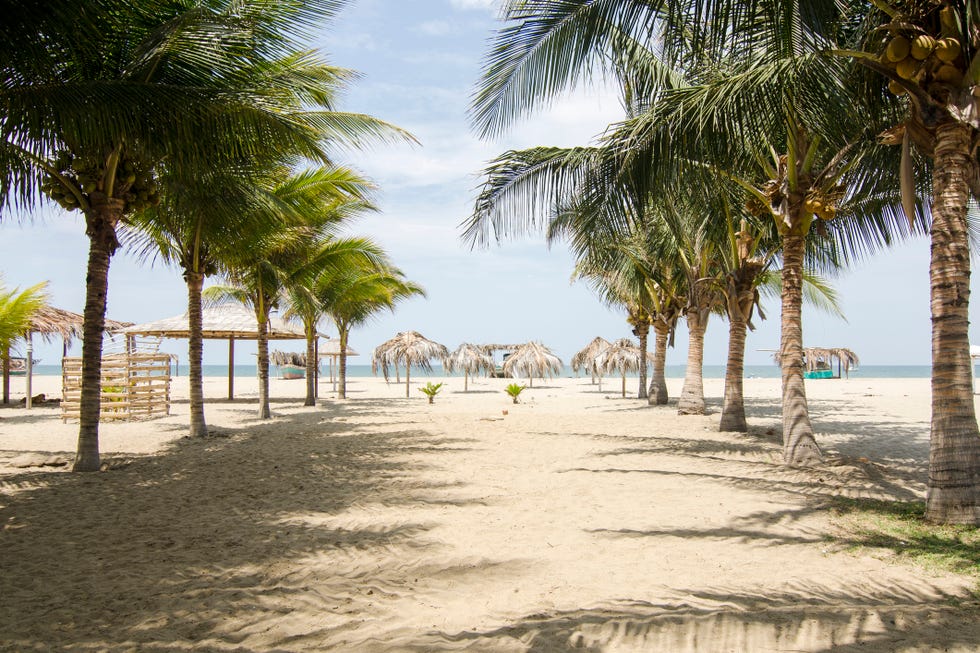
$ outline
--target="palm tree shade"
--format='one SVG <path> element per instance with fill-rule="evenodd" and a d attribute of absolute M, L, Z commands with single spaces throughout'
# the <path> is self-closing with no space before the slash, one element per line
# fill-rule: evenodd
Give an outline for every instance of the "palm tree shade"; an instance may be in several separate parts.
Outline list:
<path fill-rule="evenodd" d="M 606 348 L 610 346 L 611 343 L 605 339 L 597 336 L 585 347 L 576 353 L 571 360 L 571 366 L 574 372 L 584 370 L 590 373 L 594 385 L 598 376 L 599 388 L 601 392 L 601 386 L 602 370 L 597 367 L 596 360 L 599 353 Z"/>
<path fill-rule="evenodd" d="M 560 375 L 563 369 L 563 364 L 560 358 L 539 342 L 532 341 L 522 345 L 509 355 L 503 365 L 504 374 L 512 377 L 525 376 L 529 377 L 529 385 L 533 388 L 533 378 L 549 378 L 555 375 Z"/>
<path fill-rule="evenodd" d="M 469 375 L 483 373 L 489 374 L 496 368 L 492 357 L 481 347 L 468 343 L 463 343 L 444 360 L 445 369 L 449 374 L 459 371 L 464 373 L 464 392 L 468 390 L 468 381 Z"/>
<path fill-rule="evenodd" d="M 619 372 L 622 379 L 622 397 L 626 398 L 626 373 L 631 372 L 636 372 L 651 362 L 651 357 L 647 355 L 632 341 L 626 338 L 616 340 L 598 354 L 595 360 L 595 366 L 608 373 Z"/>
<path fill-rule="evenodd" d="M 445 360 L 449 354 L 448 349 L 443 345 L 427 339 L 421 334 L 415 331 L 408 331 L 400 333 L 382 345 L 376 348 L 372 360 L 372 368 L 376 374 L 377 369 L 381 369 L 386 381 L 388 380 L 388 366 L 401 364 L 405 366 L 406 372 L 406 398 L 410 398 L 410 375 L 412 365 L 425 371 L 431 371 L 431 359 Z"/>

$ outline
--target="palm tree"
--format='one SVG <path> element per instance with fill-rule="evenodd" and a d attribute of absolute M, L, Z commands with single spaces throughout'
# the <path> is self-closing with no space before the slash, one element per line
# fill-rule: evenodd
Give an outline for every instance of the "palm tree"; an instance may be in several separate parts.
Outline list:
<path fill-rule="evenodd" d="M 4 287 L 0 278 L 0 361 L 4 370 L 0 370 L 6 378 L 9 368 L 10 351 L 14 342 L 23 337 L 29 331 L 32 317 L 40 309 L 45 306 L 47 300 L 46 289 L 47 283 L 40 283 L 22 290 L 16 288 L 8 290 Z"/>
<path fill-rule="evenodd" d="M 639 110 L 602 141 L 606 148 L 621 158 L 602 167 L 611 184 L 626 177 L 646 185 L 632 195 L 644 201 L 656 187 L 709 184 L 719 168 L 740 181 L 748 194 L 771 216 L 781 239 L 783 270 L 782 326 L 784 459 L 788 464 L 807 464 L 821 459 L 809 419 L 802 374 L 802 332 L 800 314 L 804 244 L 817 215 L 832 218 L 843 197 L 879 191 L 869 170 L 880 171 L 884 152 L 873 143 L 874 128 L 859 96 L 852 93 L 853 68 L 827 59 L 817 49 L 830 7 L 808 9 L 787 3 L 684 2 L 648 3 L 636 0 L 608 3 L 575 0 L 565 3 L 509 2 L 504 15 L 513 23 L 498 34 L 473 106 L 474 121 L 484 133 L 495 133 L 542 100 L 549 100 L 589 68 L 610 63 L 640 80 Z M 843 220 L 836 220 L 830 236 L 841 243 L 871 250 L 900 229 L 893 210 L 878 214 L 862 213 L 854 203 Z M 697 165 L 688 163 L 694 153 Z"/>
<path fill-rule="evenodd" d="M 931 168 L 931 259 L 930 263 L 932 331 L 932 419 L 926 518 L 932 522 L 980 524 L 980 438 L 973 397 L 968 325 L 970 286 L 970 260 L 967 221 L 968 203 L 980 199 L 980 177 L 974 144 L 980 131 L 976 123 L 977 100 L 980 9 L 974 2 L 915 3 L 902 0 L 891 2 L 857 2 L 851 10 L 863 18 L 851 42 L 844 42 L 845 53 L 876 74 L 866 89 L 871 98 L 891 98 L 883 87 L 900 96 L 902 111 L 897 127 L 887 132 L 890 142 L 902 145 L 901 179 L 905 211 L 911 221 L 916 213 L 914 148 Z"/>
<path fill-rule="evenodd" d="M 337 268 L 320 274 L 314 283 L 314 296 L 320 309 L 332 319 L 337 329 L 340 346 L 338 398 L 346 399 L 347 350 L 351 328 L 362 325 L 383 310 L 393 310 L 397 303 L 416 295 L 425 296 L 424 288 L 405 279 L 402 272 L 385 262 L 380 265 L 353 265 Z M 384 261 L 386 257 L 381 253 L 379 257 Z"/>
<path fill-rule="evenodd" d="M 405 366 L 406 374 L 406 398 L 410 398 L 410 379 L 411 367 L 415 366 L 427 371 L 431 371 L 431 359 L 436 358 L 443 360 L 449 355 L 448 349 L 444 346 L 428 339 L 416 331 L 400 332 L 393 338 L 385 343 L 386 348 L 379 347 L 375 349 L 372 365 L 373 369 L 381 369 L 386 380 L 388 379 L 388 365 L 393 364 L 397 367 L 399 362 Z"/>
<path fill-rule="evenodd" d="M 200 5 L 168 0 L 87 4 L 83 13 L 76 4 L 59 1 L 21 7 L 5 2 L 4 13 L 16 24 L 31 25 L 31 36 L 17 36 L 25 51 L 5 46 L 2 61 L 5 77 L 0 96 L 4 108 L 0 160 L 0 202 L 29 207 L 37 205 L 43 192 L 67 210 L 81 210 L 90 242 L 83 330 L 83 381 L 76 471 L 96 471 L 100 468 L 98 441 L 102 340 L 109 261 L 118 247 L 117 230 L 133 213 L 159 200 L 152 186 L 160 165 L 201 169 L 207 164 L 216 168 L 245 159 L 254 160 L 297 154 L 323 160 L 325 139 L 345 132 L 353 137 L 377 132 L 377 125 L 360 123 L 346 115 L 330 121 L 320 109 L 329 110 L 333 99 L 329 83 L 337 78 L 290 35 L 307 35 L 344 4 L 338 0 L 315 0 L 305 3 L 271 3 L 260 0 L 227 0 Z"/>

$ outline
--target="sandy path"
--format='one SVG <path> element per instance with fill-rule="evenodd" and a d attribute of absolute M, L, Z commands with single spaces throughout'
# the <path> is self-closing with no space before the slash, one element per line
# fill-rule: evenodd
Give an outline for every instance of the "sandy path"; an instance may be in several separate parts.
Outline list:
<path fill-rule="evenodd" d="M 177 440 L 186 413 L 149 423 L 107 426 L 103 436 L 120 440 L 108 474 L 77 475 L 35 470 L 9 470 L 0 480 L 0 646 L 3 650 L 214 651 L 870 651 L 977 650 L 980 632 L 976 613 L 954 609 L 948 600 L 969 597 L 968 581 L 848 551 L 827 541 L 833 527 L 821 503 L 832 495 L 908 498 L 921 490 L 928 409 L 919 383 L 882 381 L 812 388 L 813 414 L 834 462 L 819 471 L 790 470 L 779 465 L 779 445 L 764 431 L 778 427 L 778 388 L 771 382 L 754 383 L 749 435 L 716 433 L 717 416 L 685 417 L 597 391 L 582 380 L 563 379 L 528 392 L 527 402 L 514 407 L 490 380 L 466 394 L 448 391 L 433 404 L 397 398 L 403 389 L 370 380 L 356 380 L 350 402 L 302 409 L 294 400 L 275 403 L 275 420 L 259 423 L 247 403 L 209 403 L 208 420 L 224 436 L 202 441 Z M 0 412 L 0 462 L 19 453 L 26 430 L 64 439 L 73 425 L 19 421 L 26 411 Z M 158 456 L 137 451 L 170 441 Z M 49 452 L 67 448 L 42 439 Z M 707 389 L 717 405 L 720 386 Z"/>

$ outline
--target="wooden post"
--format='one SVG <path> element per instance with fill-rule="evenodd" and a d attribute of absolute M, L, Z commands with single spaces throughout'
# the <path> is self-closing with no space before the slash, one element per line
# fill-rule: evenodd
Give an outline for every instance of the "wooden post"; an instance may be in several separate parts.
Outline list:
<path fill-rule="evenodd" d="M 10 350 L 8 346 L 5 351 L 3 357 L 3 404 L 9 404 L 10 390 Z"/>
<path fill-rule="evenodd" d="M 25 406 L 28 410 L 32 408 L 32 385 L 33 363 L 33 345 L 32 332 L 25 333 L 26 347 L 26 354 L 27 358 L 26 363 L 26 393 Z"/>
<path fill-rule="evenodd" d="M 319 336 L 317 336 L 314 345 L 314 398 L 319 398 L 319 366 L 320 362 L 319 353 Z"/>
<path fill-rule="evenodd" d="M 234 337 L 229 337 L 229 350 L 228 357 L 229 355 L 228 372 L 228 399 L 231 400 L 234 398 Z"/>

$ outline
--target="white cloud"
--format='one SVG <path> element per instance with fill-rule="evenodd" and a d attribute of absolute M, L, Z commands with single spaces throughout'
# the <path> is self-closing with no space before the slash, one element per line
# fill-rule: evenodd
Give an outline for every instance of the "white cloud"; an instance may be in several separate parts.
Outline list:
<path fill-rule="evenodd" d="M 484 10 L 486 9 L 495 10 L 501 5 L 501 0 L 450 0 L 450 3 L 454 8 L 462 10 Z"/>
<path fill-rule="evenodd" d="M 452 33 L 452 26 L 448 21 L 442 20 L 433 20 L 421 23 L 417 28 L 418 31 L 424 34 L 435 36 L 443 36 Z"/>

